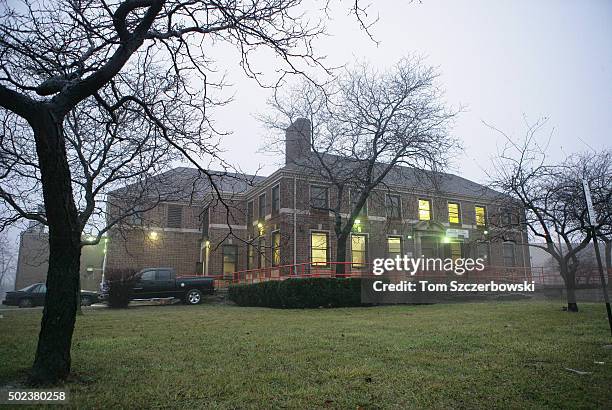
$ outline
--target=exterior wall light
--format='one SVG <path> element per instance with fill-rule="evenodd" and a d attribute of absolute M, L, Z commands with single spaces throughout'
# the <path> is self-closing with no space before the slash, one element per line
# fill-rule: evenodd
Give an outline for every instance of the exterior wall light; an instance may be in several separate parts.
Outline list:
<path fill-rule="evenodd" d="M 483 233 L 485 235 L 487 235 L 489 233 L 488 230 L 484 230 Z"/>
<path fill-rule="evenodd" d="M 264 234 L 264 227 L 263 223 L 260 222 L 259 221 L 257 225 L 259 233 L 260 236 Z"/>
<path fill-rule="evenodd" d="M 443 243 L 450 243 L 451 241 L 449 237 L 448 236 L 444 236 L 443 239 Z"/>
<path fill-rule="evenodd" d="M 208 239 L 205 243 L 205 247 L 208 248 L 210 248 L 210 242 Z"/>
<path fill-rule="evenodd" d="M 151 231 L 148 236 L 149 236 L 149 239 L 153 240 L 157 240 L 159 236 L 159 234 L 155 231 Z"/>

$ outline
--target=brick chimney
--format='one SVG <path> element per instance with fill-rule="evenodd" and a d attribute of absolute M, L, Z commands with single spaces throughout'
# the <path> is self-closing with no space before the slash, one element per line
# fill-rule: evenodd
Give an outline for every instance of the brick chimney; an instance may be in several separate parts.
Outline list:
<path fill-rule="evenodd" d="M 299 160 L 303 156 L 308 155 L 311 151 L 311 124 L 309 120 L 305 118 L 297 118 L 286 130 L 286 149 L 285 147 L 286 164 L 289 164 Z"/>

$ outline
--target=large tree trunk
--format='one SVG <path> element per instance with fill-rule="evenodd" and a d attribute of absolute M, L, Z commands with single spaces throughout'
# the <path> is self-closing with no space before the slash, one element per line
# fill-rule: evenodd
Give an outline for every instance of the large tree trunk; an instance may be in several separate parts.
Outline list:
<path fill-rule="evenodd" d="M 337 235 L 336 258 L 337 262 L 335 272 L 337 276 L 345 275 L 345 268 L 346 266 L 344 262 L 346 262 L 347 247 L 347 243 L 348 235 Z"/>
<path fill-rule="evenodd" d="M 567 310 L 570 312 L 578 312 L 578 308 L 575 291 L 576 290 L 575 275 L 575 271 L 571 271 L 571 269 L 567 266 L 561 266 L 561 273 L 565 283 L 567 298 Z"/>
<path fill-rule="evenodd" d="M 606 276 L 608 280 L 609 280 L 612 275 L 612 241 L 608 240 L 606 241 L 605 242 L 604 249 L 605 257 L 604 255 L 605 261 L 607 275 Z"/>
<path fill-rule="evenodd" d="M 37 349 L 30 379 L 31 384 L 53 384 L 65 378 L 70 372 L 71 358 L 70 353 L 72 336 L 75 322 L 80 254 L 80 229 L 77 210 L 73 199 L 70 170 L 68 165 L 62 129 L 62 118 L 44 106 L 39 108 L 36 118 L 31 122 L 34 132 L 42 182 L 44 200 L 49 232 L 49 255 L 47 281 L 47 291 Z"/>

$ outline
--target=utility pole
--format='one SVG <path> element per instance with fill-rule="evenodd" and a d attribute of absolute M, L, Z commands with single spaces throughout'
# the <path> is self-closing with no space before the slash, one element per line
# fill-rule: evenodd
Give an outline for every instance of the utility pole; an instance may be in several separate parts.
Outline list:
<path fill-rule="evenodd" d="M 599 271 L 602 290 L 604 297 L 611 334 L 612 336 L 612 312 L 610 304 L 604 272 L 598 245 L 597 234 L 595 226 L 596 226 L 596 219 L 589 186 L 587 180 L 582 180 L 589 218 L 590 228 L 592 231 L 594 248 Z"/>

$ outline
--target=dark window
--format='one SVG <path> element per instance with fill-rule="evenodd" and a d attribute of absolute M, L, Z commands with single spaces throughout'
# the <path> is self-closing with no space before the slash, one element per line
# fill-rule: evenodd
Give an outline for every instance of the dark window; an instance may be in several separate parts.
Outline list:
<path fill-rule="evenodd" d="M 157 280 L 164 281 L 171 280 L 171 271 L 169 270 L 158 270 L 157 273 Z"/>
<path fill-rule="evenodd" d="M 247 228 L 249 228 L 252 226 L 254 218 L 254 205 L 253 201 L 249 201 L 247 204 Z"/>
<path fill-rule="evenodd" d="M 323 186 L 310 185 L 310 198 L 311 206 L 317 208 L 328 208 L 328 187 Z"/>
<path fill-rule="evenodd" d="M 32 290 L 33 293 L 46 293 L 46 286 L 45 284 L 41 284 Z"/>
<path fill-rule="evenodd" d="M 223 261 L 223 274 L 232 273 L 236 271 L 237 263 L 237 245 L 223 245 L 222 249 Z"/>
<path fill-rule="evenodd" d="M 143 211 L 135 210 L 133 214 L 131 215 L 130 222 L 131 225 L 139 226 L 143 224 Z"/>
<path fill-rule="evenodd" d="M 207 207 L 203 210 L 201 218 L 202 222 L 202 233 L 204 237 L 208 237 L 209 235 L 209 207 Z"/>
<path fill-rule="evenodd" d="M 274 214 L 278 214 L 280 210 L 280 185 L 277 185 L 272 188 L 272 213 Z"/>
<path fill-rule="evenodd" d="M 515 254 L 515 244 L 512 242 L 504 242 L 503 245 L 503 251 L 504 265 L 508 267 L 513 267 L 516 265 Z"/>
<path fill-rule="evenodd" d="M 254 245 L 249 243 L 248 245 L 247 243 L 247 269 L 251 269 L 256 268 L 256 249 Z"/>
<path fill-rule="evenodd" d="M 512 214 L 510 210 L 506 209 L 501 209 L 501 222 L 503 227 L 510 227 L 512 224 Z"/>
<path fill-rule="evenodd" d="M 141 280 L 150 281 L 155 280 L 156 275 L 156 271 L 154 270 L 149 270 L 144 272 L 143 272 L 141 276 Z"/>
<path fill-rule="evenodd" d="M 438 250 L 439 242 L 437 237 L 431 236 L 422 236 L 421 239 L 421 252 L 424 258 L 438 258 Z"/>
<path fill-rule="evenodd" d="M 175 205 L 169 204 L 167 207 L 167 227 L 172 228 L 182 228 L 183 208 L 181 205 Z"/>
<path fill-rule="evenodd" d="M 476 245 L 476 259 L 483 259 L 485 264 L 489 264 L 489 243 L 485 242 L 478 242 Z"/>
<path fill-rule="evenodd" d="M 263 221 L 265 219 L 266 211 L 266 194 L 264 193 L 259 196 L 259 202 L 258 207 L 259 205 L 259 211 L 258 218 Z"/>
<path fill-rule="evenodd" d="M 352 214 L 352 212 L 357 206 L 357 202 L 359 198 L 360 194 L 360 191 L 355 189 L 351 189 L 350 192 L 350 207 L 351 207 L 350 211 Z M 367 198 L 366 200 L 362 207 L 359 211 L 358 215 L 367 215 L 367 207 L 368 203 Z"/>
<path fill-rule="evenodd" d="M 265 268 L 266 264 L 266 241 L 264 237 L 261 237 L 259 241 L 259 268 Z"/>
<path fill-rule="evenodd" d="M 387 217 L 394 219 L 401 219 L 401 203 L 400 196 L 398 195 L 386 194 L 386 201 Z"/>

